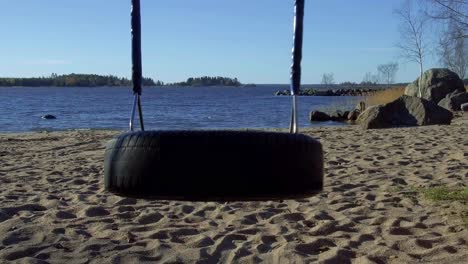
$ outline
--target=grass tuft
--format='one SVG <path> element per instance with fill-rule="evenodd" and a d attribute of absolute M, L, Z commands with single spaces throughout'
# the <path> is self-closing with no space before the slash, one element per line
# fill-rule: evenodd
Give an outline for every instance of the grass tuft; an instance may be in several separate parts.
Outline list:
<path fill-rule="evenodd" d="M 424 194 L 425 198 L 435 201 L 455 201 L 468 202 L 468 187 L 466 187 L 462 189 L 452 189 L 445 187 L 433 187 L 435 188 L 431 188 L 423 189 L 422 192 Z"/>
<path fill-rule="evenodd" d="M 464 209 L 460 214 L 463 221 L 465 227 L 468 228 L 468 187 L 456 189 L 444 187 L 435 187 L 431 188 L 424 188 L 419 190 L 424 196 L 425 198 L 436 202 L 445 201 L 456 201 L 460 202 L 465 205 Z"/>

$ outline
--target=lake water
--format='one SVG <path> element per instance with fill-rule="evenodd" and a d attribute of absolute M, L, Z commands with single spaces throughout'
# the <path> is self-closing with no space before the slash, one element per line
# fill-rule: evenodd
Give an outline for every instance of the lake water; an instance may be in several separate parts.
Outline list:
<path fill-rule="evenodd" d="M 290 97 L 284 96 L 273 96 L 276 90 L 288 89 L 288 85 L 260 85 L 256 87 L 187 87 L 183 88 L 171 87 L 150 87 L 143 90 L 142 100 L 145 125 L 146 130 L 163 129 L 225 129 L 248 128 L 287 128 L 289 124 L 291 101 Z M 131 89 L 123 87 L 99 87 L 95 88 L 61 87 L 0 87 L 0 132 L 15 132 L 53 130 L 86 129 L 128 129 L 128 125 L 133 98 Z M 300 127 L 344 125 L 336 122 L 312 123 L 308 120 L 308 115 L 311 110 L 329 110 L 337 107 L 343 110 L 352 108 L 360 98 L 354 97 L 300 97 L 298 102 Z M 46 114 L 56 115 L 57 119 L 53 120 L 45 120 L 40 117 Z"/>

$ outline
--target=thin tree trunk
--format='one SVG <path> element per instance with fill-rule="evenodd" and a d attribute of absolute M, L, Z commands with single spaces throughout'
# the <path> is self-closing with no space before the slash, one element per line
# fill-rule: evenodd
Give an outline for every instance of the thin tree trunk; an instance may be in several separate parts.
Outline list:
<path fill-rule="evenodd" d="M 418 82 L 418 87 L 419 97 L 422 98 L 421 84 L 423 75 L 423 67 L 422 62 L 418 63 L 420 64 L 420 76 Z"/>

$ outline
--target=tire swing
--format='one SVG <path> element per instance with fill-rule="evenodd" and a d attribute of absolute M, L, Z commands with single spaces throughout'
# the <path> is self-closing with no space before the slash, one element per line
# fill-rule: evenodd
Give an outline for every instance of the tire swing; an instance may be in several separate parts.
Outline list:
<path fill-rule="evenodd" d="M 290 133 L 258 131 L 228 131 L 224 130 L 144 131 L 141 101 L 142 80 L 140 0 L 132 0 L 131 24 L 132 28 L 132 74 L 134 98 L 130 121 L 130 132 L 120 135 L 109 142 L 106 148 L 104 165 L 105 185 L 106 190 L 124 196 L 157 199 L 188 200 L 264 200 L 307 197 L 321 191 L 323 186 L 323 153 L 321 144 L 311 137 L 298 133 L 296 106 L 296 96 L 299 92 L 300 86 L 304 5 L 304 0 L 295 0 L 293 63 L 291 76 L 292 110 L 290 128 Z M 136 106 L 138 109 L 141 131 L 133 132 Z"/>

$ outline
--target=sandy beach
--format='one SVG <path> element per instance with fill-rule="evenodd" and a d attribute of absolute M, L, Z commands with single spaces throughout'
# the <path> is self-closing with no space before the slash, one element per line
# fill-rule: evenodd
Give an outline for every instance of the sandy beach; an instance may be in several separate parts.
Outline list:
<path fill-rule="evenodd" d="M 103 156 L 106 142 L 120 131 L 80 131 L 40 133 L 0 134 L 0 242 L 0 263 L 135 263 L 139 262 L 182 263 L 298 263 L 311 262 L 334 263 L 465 263 L 468 259 L 468 232 L 460 215 L 466 205 L 459 202 L 434 202 L 423 198 L 416 188 L 437 186 L 460 187 L 468 185 L 468 123 L 465 115 L 448 126 L 435 126 L 363 131 L 359 126 L 315 128 L 303 132 L 321 140 L 325 153 L 325 185 L 323 193 L 306 199 L 260 202 L 228 202 L 152 201 L 120 197 L 105 191 L 103 183 Z"/>

